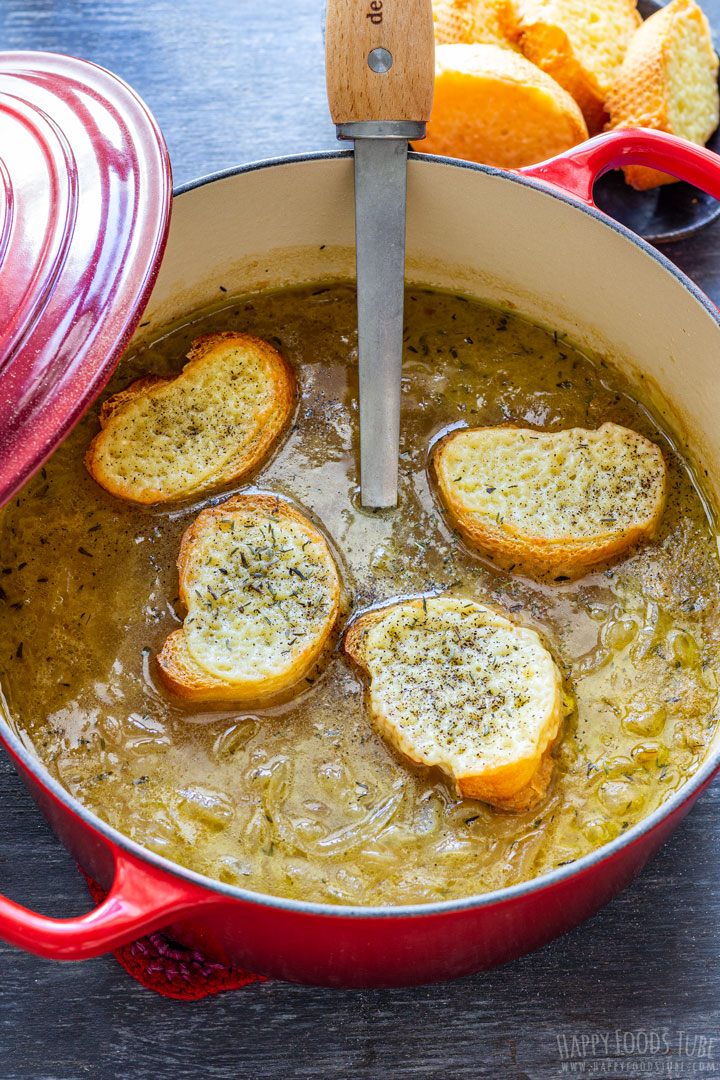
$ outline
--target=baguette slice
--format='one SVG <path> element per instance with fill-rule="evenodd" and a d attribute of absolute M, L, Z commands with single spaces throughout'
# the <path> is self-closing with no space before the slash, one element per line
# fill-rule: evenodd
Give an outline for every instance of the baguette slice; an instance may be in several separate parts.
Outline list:
<path fill-rule="evenodd" d="M 258 701 L 284 691 L 304 677 L 320 655 L 338 618 L 341 580 L 326 540 L 299 511 L 273 494 L 239 494 L 201 513 L 185 533 L 179 551 L 180 599 L 188 612 L 182 628 L 169 635 L 157 659 L 160 674 L 167 687 L 180 697 L 195 700 Z"/>
<path fill-rule="evenodd" d="M 591 135 L 600 131 L 607 117 L 605 104 L 616 73 L 631 39 L 641 22 L 634 0 L 514 0 L 516 21 L 515 34 L 523 54 L 556 80 L 576 100 L 584 115 Z"/>
<path fill-rule="evenodd" d="M 517 51 L 517 46 L 508 38 L 507 29 L 513 25 L 511 0 L 433 0 L 433 9 L 435 40 L 437 45 L 462 43 L 467 44 L 481 43 L 492 44 Z"/>
<path fill-rule="evenodd" d="M 578 106 L 558 84 L 519 54 L 492 44 L 449 44 L 436 47 L 436 77 L 433 109 L 425 140 L 420 148 L 425 152 L 457 157 L 502 168 L 516 168 L 535 163 L 567 149 L 587 137 L 587 128 Z"/>
<path fill-rule="evenodd" d="M 596 430 L 574 429 L 550 432 L 506 426 L 455 431 L 439 443 L 433 457 L 441 498 L 451 512 L 462 535 L 505 565 L 514 565 L 534 575 L 574 578 L 613 558 L 655 531 L 665 505 L 666 471 L 661 449 L 638 433 L 610 422 Z"/>
<path fill-rule="evenodd" d="M 439 767 L 453 777 L 461 795 L 485 801 L 500 808 L 520 811 L 530 808 L 545 796 L 552 772 L 550 750 L 559 733 L 563 713 L 561 682 L 557 667 L 536 631 L 515 625 L 509 618 L 477 602 L 452 597 L 401 600 L 384 609 L 370 611 L 353 622 L 344 637 L 343 650 L 370 676 L 370 707 L 379 730 L 396 748 L 416 763 Z"/>
<path fill-rule="evenodd" d="M 714 50 L 708 21 L 694 0 L 674 0 L 670 4 L 648 18 L 634 36 L 615 79 L 608 101 L 610 127 L 638 126 L 663 130 L 704 146 L 717 127 L 720 114 L 718 87 L 718 57 Z M 643 190 L 677 181 L 675 177 L 646 167 L 632 165 L 624 168 L 625 179 L 633 188 Z"/>
<path fill-rule="evenodd" d="M 134 502 L 150 504 L 184 498 L 214 489 L 244 476 L 262 460 L 290 416 L 296 392 L 293 371 L 275 348 L 260 339 L 233 331 L 202 336 L 194 341 L 181 374 L 173 377 L 146 375 L 106 401 L 100 412 L 101 429 L 86 453 L 85 464 L 93 478 L 112 495 Z"/>

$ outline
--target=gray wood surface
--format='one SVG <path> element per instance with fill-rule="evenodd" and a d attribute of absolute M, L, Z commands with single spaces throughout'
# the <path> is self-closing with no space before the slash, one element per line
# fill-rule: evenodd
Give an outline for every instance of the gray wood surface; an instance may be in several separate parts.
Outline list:
<path fill-rule="evenodd" d="M 333 991 L 269 982 L 193 1004 L 169 1001 L 141 988 L 109 956 L 74 965 L 39 960 L 0 944 L 0 1076 L 1 1080 L 80 1078 L 345 1078 L 466 1078 L 474 1080 L 548 1080 L 565 1075 L 720 1076 L 720 786 L 716 783 L 643 875 L 609 907 L 569 936 L 505 968 L 447 984 L 394 991 Z M 1 48 L 54 50 L 76 54 L 111 68 L 137 89 L 157 116 L 169 144 L 177 183 L 245 161 L 335 145 L 324 96 L 320 0 L 215 0 L 3 0 L 0 10 Z M 8 762 L 0 759 L 0 889 L 12 898 L 58 917 L 90 908 L 86 887 L 71 860 L 44 824 Z M 716 301 L 720 303 L 720 224 L 666 252 Z M 720 36 L 720 0 L 705 0 L 704 5 Z M 565 1047 L 584 1068 L 563 1069 Z"/>

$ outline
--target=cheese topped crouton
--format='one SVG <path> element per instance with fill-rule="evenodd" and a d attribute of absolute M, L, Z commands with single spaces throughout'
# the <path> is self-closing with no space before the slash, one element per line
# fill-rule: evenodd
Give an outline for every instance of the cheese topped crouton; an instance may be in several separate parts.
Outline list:
<path fill-rule="evenodd" d="M 202 512 L 184 534 L 179 552 L 180 598 L 188 612 L 182 628 L 169 635 L 158 657 L 159 672 L 167 686 L 179 696 L 197 700 L 258 700 L 280 693 L 302 679 L 318 658 L 337 620 L 340 598 L 340 578 L 326 539 L 297 509 L 272 494 L 240 494 Z"/>
<path fill-rule="evenodd" d="M 694 0 L 674 0 L 669 4 L 648 18 L 633 37 L 622 65 L 618 71 L 608 101 L 611 127 L 640 126 L 666 131 L 701 145 L 705 144 L 717 127 L 720 113 L 718 86 L 718 57 L 714 50 L 708 20 Z M 623 169 L 627 183 L 640 190 L 675 182 L 675 177 L 646 167 L 631 165 Z"/>
<path fill-rule="evenodd" d="M 559 671 L 536 631 L 517 626 L 507 617 L 479 603 L 461 598 L 434 597 L 399 601 L 386 608 L 370 611 L 356 619 L 344 636 L 344 651 L 370 675 L 369 702 L 378 729 L 394 746 L 414 762 L 443 769 L 453 777 L 461 794 L 507 809 L 525 810 L 545 796 L 553 767 L 548 753 L 558 734 L 562 718 L 562 692 Z"/>
<path fill-rule="evenodd" d="M 207 492 L 244 476 L 262 460 L 287 421 L 294 403 L 295 383 L 293 372 L 277 350 L 261 339 L 240 333 L 228 332 L 203 336 L 193 342 L 184 370 L 176 377 L 145 376 L 105 402 L 100 413 L 101 430 L 89 446 L 85 462 L 92 477 L 111 494 L 134 502 L 152 504 Z"/>
<path fill-rule="evenodd" d="M 514 0 L 516 15 L 516 35 L 524 55 L 550 75 L 573 96 L 584 114 L 591 135 L 601 130 L 606 117 L 605 104 L 618 68 L 633 35 L 641 22 L 634 0 L 519 0 Z"/>
<path fill-rule="evenodd" d="M 535 163 L 565 150 L 586 138 L 588 133 L 581 111 L 571 96 L 551 78 L 520 54 L 493 44 L 445 44 L 436 47 L 436 74 L 433 107 L 425 141 L 419 147 L 424 152 L 457 157 L 501 168 L 517 168 Z"/>
<path fill-rule="evenodd" d="M 666 471 L 661 449 L 638 433 L 609 422 L 594 430 L 575 428 L 551 433 L 508 426 L 455 431 L 439 443 L 433 458 L 442 500 L 450 510 L 462 535 L 504 564 L 513 564 L 533 574 L 551 573 L 556 576 L 575 577 L 616 556 L 655 531 L 665 505 Z"/>
<path fill-rule="evenodd" d="M 436 44 L 468 43 L 488 43 L 516 50 L 516 45 L 509 39 L 507 31 L 513 24 L 511 0 L 433 0 L 434 31 Z"/>

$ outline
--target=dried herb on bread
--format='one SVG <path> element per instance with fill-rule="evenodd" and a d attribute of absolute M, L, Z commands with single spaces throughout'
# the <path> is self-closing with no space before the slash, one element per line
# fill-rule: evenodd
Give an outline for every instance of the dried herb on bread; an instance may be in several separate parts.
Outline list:
<path fill-rule="evenodd" d="M 595 431 L 575 428 L 552 432 L 508 426 L 459 430 L 450 434 L 436 447 L 433 460 L 441 497 L 462 535 L 504 565 L 512 565 L 534 575 L 549 575 L 573 578 L 612 559 L 654 532 L 665 506 L 666 468 L 660 448 L 636 432 L 608 422 Z"/>
<path fill-rule="evenodd" d="M 508 617 L 478 602 L 452 597 L 429 597 L 396 602 L 360 616 L 345 633 L 343 649 L 369 676 L 369 703 L 378 730 L 402 753 L 416 763 L 440 767 L 453 778 L 462 796 L 479 799 L 504 809 L 524 811 L 544 798 L 552 773 L 550 751 L 560 729 L 563 713 L 561 678 L 552 657 L 535 631 L 515 624 Z"/>
<path fill-rule="evenodd" d="M 202 512 L 184 534 L 179 553 L 180 599 L 187 612 L 182 628 L 169 635 L 157 659 L 160 675 L 170 691 L 186 699 L 241 701 L 261 700 L 286 690 L 305 677 L 326 646 L 339 614 L 341 587 L 336 565 L 326 539 L 302 513 L 284 500 L 267 493 L 240 494 Z"/>
<path fill-rule="evenodd" d="M 227 332 L 206 335 L 193 341 L 184 369 L 175 377 L 146 375 L 103 403 L 100 415 L 101 429 L 86 453 L 85 464 L 93 478 L 112 495 L 134 502 L 149 504 L 175 500 L 211 491 L 245 476 L 262 461 L 289 418 L 295 400 L 295 379 L 291 368 L 277 350 L 261 339 L 243 333 Z"/>

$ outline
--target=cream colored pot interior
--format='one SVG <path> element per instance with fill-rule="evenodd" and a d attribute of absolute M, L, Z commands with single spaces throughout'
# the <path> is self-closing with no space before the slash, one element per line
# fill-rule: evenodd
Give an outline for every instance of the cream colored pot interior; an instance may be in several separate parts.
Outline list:
<path fill-rule="evenodd" d="M 506 177 L 442 163 L 411 159 L 408 176 L 407 273 L 409 280 L 464 292 L 512 307 L 571 336 L 641 378 L 657 409 L 671 401 L 676 433 L 707 472 L 703 480 L 716 495 L 720 490 L 720 328 L 699 299 L 665 266 L 627 236 L 560 199 Z M 221 286 L 232 294 L 262 287 L 354 275 L 354 223 L 352 159 L 344 156 L 304 160 L 251 170 L 191 189 L 176 199 L 168 247 L 140 334 L 152 335 L 159 327 L 222 298 Z"/>

